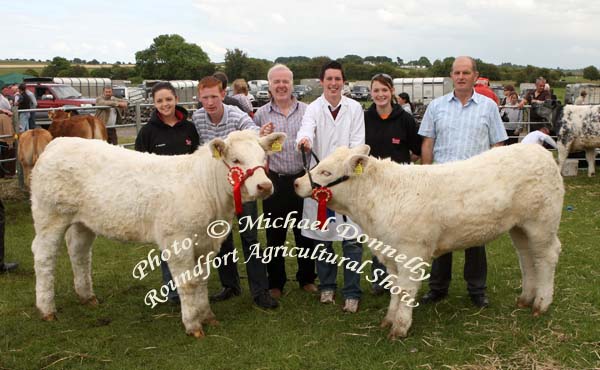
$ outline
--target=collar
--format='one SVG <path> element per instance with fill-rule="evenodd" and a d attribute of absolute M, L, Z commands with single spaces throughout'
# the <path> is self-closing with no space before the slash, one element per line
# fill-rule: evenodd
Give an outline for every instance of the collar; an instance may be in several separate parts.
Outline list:
<path fill-rule="evenodd" d="M 267 108 L 269 112 L 274 112 L 282 114 L 282 112 L 273 99 L 267 103 L 268 107 Z M 299 103 L 297 99 L 293 97 L 292 98 L 292 103 L 289 110 L 288 115 L 289 115 L 298 109 Z"/>
<path fill-rule="evenodd" d="M 473 89 L 473 92 L 471 96 L 467 101 L 467 103 L 472 102 L 478 104 L 481 102 L 481 98 L 485 98 L 487 99 L 488 98 L 478 93 Z M 450 92 L 452 93 L 447 94 L 447 101 L 450 102 L 454 100 L 462 104 L 459 99 L 455 96 L 454 91 Z"/>

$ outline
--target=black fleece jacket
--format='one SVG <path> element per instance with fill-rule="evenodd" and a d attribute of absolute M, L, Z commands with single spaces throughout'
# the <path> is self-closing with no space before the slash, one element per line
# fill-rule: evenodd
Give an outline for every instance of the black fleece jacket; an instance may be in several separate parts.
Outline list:
<path fill-rule="evenodd" d="M 174 126 L 170 126 L 164 123 L 156 109 L 152 113 L 149 121 L 140 131 L 136 139 L 135 146 L 135 150 L 145 152 L 154 153 L 160 155 L 172 155 L 189 154 L 195 151 L 199 144 L 199 137 L 194 124 L 187 120 L 187 110 L 178 106 L 176 108 L 176 115 L 179 121 Z"/>

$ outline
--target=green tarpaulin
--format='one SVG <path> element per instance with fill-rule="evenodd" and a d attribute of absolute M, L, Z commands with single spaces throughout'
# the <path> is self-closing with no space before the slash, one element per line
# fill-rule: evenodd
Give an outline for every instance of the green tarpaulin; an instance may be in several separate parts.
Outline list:
<path fill-rule="evenodd" d="M 0 88 L 3 88 L 4 86 L 22 82 L 26 78 L 32 78 L 36 76 L 18 73 L 8 73 L 10 74 L 0 75 Z"/>

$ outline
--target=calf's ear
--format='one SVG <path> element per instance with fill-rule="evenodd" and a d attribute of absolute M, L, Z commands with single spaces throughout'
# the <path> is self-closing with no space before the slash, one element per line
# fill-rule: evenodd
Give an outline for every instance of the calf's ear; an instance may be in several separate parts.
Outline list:
<path fill-rule="evenodd" d="M 361 144 L 363 145 L 359 145 L 351 149 L 351 151 L 355 154 L 369 155 L 370 151 L 370 146 L 365 144 Z"/>
<path fill-rule="evenodd" d="M 345 162 L 345 175 L 349 176 L 362 175 L 365 170 L 369 164 L 370 159 L 367 155 L 361 154 L 354 154 L 349 157 Z"/>
<path fill-rule="evenodd" d="M 215 138 L 209 142 L 209 148 L 212 154 L 213 158 L 217 159 L 221 159 L 226 155 L 227 149 L 227 145 L 223 140 L 219 138 Z"/>
<path fill-rule="evenodd" d="M 286 134 L 281 132 L 275 132 L 260 138 L 259 139 L 260 144 L 267 154 L 271 154 L 274 152 L 278 152 L 282 151 L 283 145 L 286 139 Z"/>

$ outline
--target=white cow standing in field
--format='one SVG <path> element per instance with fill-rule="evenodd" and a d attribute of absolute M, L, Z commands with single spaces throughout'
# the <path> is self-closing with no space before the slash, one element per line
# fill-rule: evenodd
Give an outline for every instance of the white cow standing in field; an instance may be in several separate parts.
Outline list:
<path fill-rule="evenodd" d="M 173 277 L 193 275 L 192 279 L 183 279 L 178 291 L 181 301 L 182 320 L 187 333 L 198 338 L 203 337 L 202 322 L 216 323 L 209 305 L 206 279 L 191 274 L 197 261 L 211 251 L 218 252 L 225 235 L 218 239 L 205 237 L 207 226 L 214 220 L 231 220 L 235 211 L 231 185 L 228 180 L 228 167 L 238 166 L 248 175 L 241 192 L 243 201 L 263 198 L 272 194 L 272 184 L 264 172 L 266 153 L 274 142 L 285 140 L 285 134 L 275 133 L 259 139 L 256 133 L 248 131 L 232 132 L 225 140 L 214 139 L 191 155 L 165 156 L 137 152 L 110 145 L 98 140 L 87 140 L 76 138 L 57 138 L 49 144 L 39 159 L 32 173 L 31 188 L 32 212 L 36 235 L 32 245 L 36 276 L 36 304 L 45 320 L 55 320 L 54 285 L 54 273 L 56 258 L 61 241 L 65 237 L 74 275 L 75 290 L 82 303 L 98 304 L 92 288 L 91 268 L 92 244 L 96 234 L 125 241 L 154 242 L 163 250 L 168 248 L 170 252 L 169 264 Z M 187 238 L 193 238 L 194 247 L 175 252 L 173 242 L 180 243 Z"/>
<path fill-rule="evenodd" d="M 554 274 L 561 248 L 557 234 L 561 217 L 564 189 L 562 178 L 551 154 L 541 146 L 521 144 L 496 148 L 464 161 L 429 166 L 401 165 L 388 160 L 380 160 L 367 156 L 370 149 L 366 144 L 352 149 L 339 148 L 310 171 L 314 183 L 327 184 L 347 176 L 347 180 L 331 187 L 332 197 L 327 206 L 336 211 L 347 215 L 357 222 L 367 236 L 392 247 L 392 252 L 372 248 L 373 253 L 385 264 L 389 274 L 398 278 L 394 283 L 410 296 L 415 297 L 420 286 L 419 278 L 394 257 L 405 255 L 404 261 L 418 256 L 428 263 L 433 258 L 455 250 L 485 244 L 508 231 L 518 252 L 522 275 L 522 292 L 518 300 L 519 307 L 532 306 L 535 316 L 545 312 L 552 301 Z M 383 327 L 391 325 L 390 338 L 405 337 L 412 323 L 412 307 L 402 302 L 399 294 L 392 294 L 387 314 L 382 322 Z M 296 193 L 303 197 L 311 196 L 310 178 L 306 175 L 295 181 Z"/>
<path fill-rule="evenodd" d="M 579 151 L 585 151 L 588 165 L 588 176 L 591 177 L 595 175 L 595 168 L 596 148 L 600 148 L 600 105 L 567 105 L 563 107 L 559 101 L 551 100 L 534 108 L 538 115 L 546 118 L 548 122 L 552 122 L 554 128 L 557 133 L 558 153 L 558 161 L 561 172 L 569 153 Z"/>

